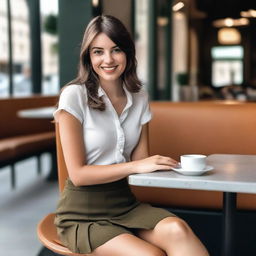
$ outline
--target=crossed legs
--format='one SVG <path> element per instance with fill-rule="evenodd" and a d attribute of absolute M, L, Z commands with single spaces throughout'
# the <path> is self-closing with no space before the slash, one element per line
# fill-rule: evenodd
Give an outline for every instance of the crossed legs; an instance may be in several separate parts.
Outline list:
<path fill-rule="evenodd" d="M 209 256 L 209 255 L 206 249 L 187 224 L 182 220 L 176 217 L 168 217 L 159 222 L 153 230 L 139 230 L 136 236 L 128 234 L 122 234 L 112 239 L 94 250 L 94 252 L 89 256 L 139 256 L 137 255 L 146 256 Z"/>

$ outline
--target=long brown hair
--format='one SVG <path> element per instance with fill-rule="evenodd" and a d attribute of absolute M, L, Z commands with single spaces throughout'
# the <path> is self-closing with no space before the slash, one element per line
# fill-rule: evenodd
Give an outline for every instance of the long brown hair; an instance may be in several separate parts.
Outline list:
<path fill-rule="evenodd" d="M 87 90 L 88 98 L 88 105 L 95 109 L 101 110 L 105 110 L 105 103 L 98 95 L 99 82 L 98 75 L 95 73 L 91 64 L 89 49 L 90 45 L 94 39 L 98 34 L 103 33 L 107 35 L 126 55 L 127 62 L 125 70 L 121 77 L 123 81 L 124 85 L 131 92 L 138 92 L 142 86 L 137 76 L 136 70 L 137 66 L 137 61 L 135 55 L 135 46 L 133 41 L 129 33 L 125 27 L 120 20 L 112 16 L 108 15 L 100 15 L 91 20 L 86 29 L 84 34 L 82 43 L 81 47 L 80 58 L 78 69 L 78 74 L 75 79 L 68 83 L 68 85 L 73 84 L 78 84 L 85 85 Z"/>

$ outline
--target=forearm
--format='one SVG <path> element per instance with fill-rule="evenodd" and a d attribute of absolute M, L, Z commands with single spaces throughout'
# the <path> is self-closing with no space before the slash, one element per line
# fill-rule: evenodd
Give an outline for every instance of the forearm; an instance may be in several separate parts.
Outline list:
<path fill-rule="evenodd" d="M 107 183 L 115 181 L 126 177 L 135 172 L 134 166 L 134 162 L 125 162 L 127 163 L 123 163 L 108 165 L 85 165 L 70 172 L 70 178 L 76 187 L 77 186 L 81 186 L 99 184 Z"/>
<path fill-rule="evenodd" d="M 146 173 L 153 172 L 159 170 L 169 170 L 173 167 L 177 166 L 177 161 L 169 157 L 162 156 L 156 155 L 144 159 L 133 161 L 127 163 L 123 163 L 110 165 L 97 165 L 92 166 L 86 165 L 82 165 L 81 167 L 73 169 L 69 171 L 72 182 L 77 186 L 99 184 L 106 183 L 115 181 L 126 177 L 134 173 Z"/>

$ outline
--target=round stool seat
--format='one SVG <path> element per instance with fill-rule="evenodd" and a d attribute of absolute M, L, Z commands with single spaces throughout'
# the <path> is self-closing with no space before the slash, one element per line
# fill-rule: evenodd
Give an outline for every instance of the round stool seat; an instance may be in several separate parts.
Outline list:
<path fill-rule="evenodd" d="M 50 250 L 54 252 L 62 255 L 79 256 L 88 256 L 88 254 L 81 254 L 73 253 L 66 247 L 62 245 L 58 238 L 56 228 L 54 224 L 55 213 L 50 213 L 52 214 L 49 214 L 41 220 L 37 227 L 37 231 L 38 237 L 42 244 Z"/>

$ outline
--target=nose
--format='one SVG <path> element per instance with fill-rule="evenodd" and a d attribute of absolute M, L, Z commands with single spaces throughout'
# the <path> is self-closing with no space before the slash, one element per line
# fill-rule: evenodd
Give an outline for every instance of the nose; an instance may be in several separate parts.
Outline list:
<path fill-rule="evenodd" d="M 108 64 L 113 62 L 113 57 L 111 53 L 112 52 L 106 52 L 104 58 L 104 62 Z"/>

